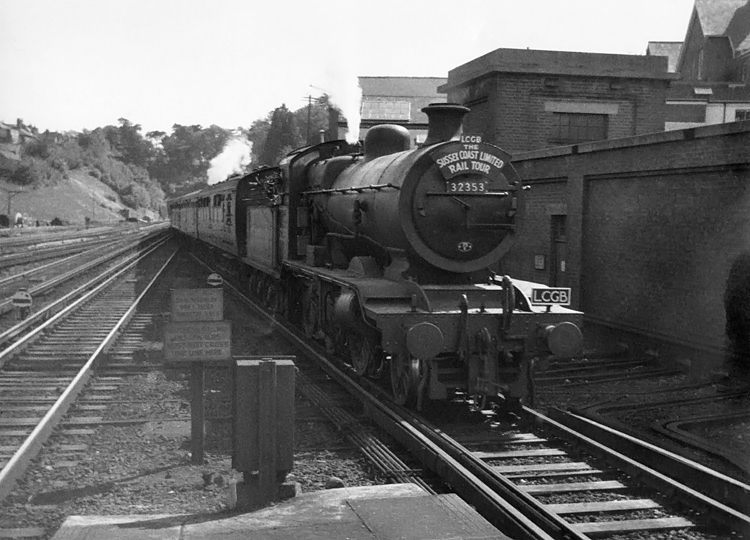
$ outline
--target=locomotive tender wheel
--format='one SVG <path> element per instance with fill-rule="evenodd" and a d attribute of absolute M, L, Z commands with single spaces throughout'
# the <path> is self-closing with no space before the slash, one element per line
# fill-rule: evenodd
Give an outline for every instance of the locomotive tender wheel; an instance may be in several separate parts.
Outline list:
<path fill-rule="evenodd" d="M 409 407 L 414 405 L 417 401 L 420 379 L 420 361 L 407 354 L 402 353 L 400 354 L 395 354 L 391 357 L 390 368 L 391 383 L 394 401 L 399 405 Z"/>

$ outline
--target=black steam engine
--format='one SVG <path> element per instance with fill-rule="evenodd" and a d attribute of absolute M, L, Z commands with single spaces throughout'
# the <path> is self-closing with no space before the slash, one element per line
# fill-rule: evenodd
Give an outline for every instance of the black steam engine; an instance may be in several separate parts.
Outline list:
<path fill-rule="evenodd" d="M 260 169 L 170 202 L 172 227 L 219 250 L 248 288 L 270 308 L 299 326 L 310 339 L 317 340 L 345 359 L 357 374 L 373 377 L 389 376 L 394 397 L 399 403 L 421 407 L 428 400 L 445 400 L 458 391 L 483 399 L 517 404 L 528 394 L 532 362 L 550 357 L 572 357 L 581 351 L 581 313 L 565 308 L 571 292 L 500 276 L 490 270 L 510 248 L 524 217 L 524 189 L 507 153 L 475 136 L 461 136 L 461 121 L 468 108 L 453 104 L 433 104 L 424 109 L 430 120 L 428 138 L 418 149 L 411 149 L 409 131 L 397 125 L 379 125 L 366 132 L 363 149 L 337 140 L 293 151 L 277 167 Z"/>

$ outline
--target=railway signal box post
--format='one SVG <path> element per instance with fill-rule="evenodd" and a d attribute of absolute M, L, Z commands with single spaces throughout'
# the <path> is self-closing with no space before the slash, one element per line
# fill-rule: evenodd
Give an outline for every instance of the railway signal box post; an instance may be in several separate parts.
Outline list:
<path fill-rule="evenodd" d="M 204 363 L 228 361 L 232 360 L 231 347 L 231 322 L 223 320 L 223 291 L 220 287 L 209 289 L 172 289 L 171 321 L 165 326 L 164 339 L 164 353 L 166 362 L 185 362 L 191 365 L 191 435 L 192 463 L 202 464 L 204 459 Z"/>
<path fill-rule="evenodd" d="M 293 469 L 294 457 L 294 424 L 295 356 L 277 356 L 273 357 L 236 357 L 234 364 L 234 418 L 232 468 L 243 473 L 243 482 L 234 486 L 237 507 L 258 507 L 273 501 L 295 496 L 296 491 L 294 483 L 285 483 L 286 475 Z"/>

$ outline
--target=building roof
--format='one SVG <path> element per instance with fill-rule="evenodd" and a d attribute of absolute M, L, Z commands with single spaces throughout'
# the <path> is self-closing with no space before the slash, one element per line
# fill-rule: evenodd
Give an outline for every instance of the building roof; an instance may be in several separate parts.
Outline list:
<path fill-rule="evenodd" d="M 704 38 L 719 38 L 728 39 L 730 46 L 734 52 L 742 54 L 750 49 L 750 0 L 695 0 L 694 8 L 691 17 L 685 42 L 690 41 L 695 21 L 697 20 Z M 682 67 L 684 50 L 683 48 L 678 59 L 678 69 Z"/>
<path fill-rule="evenodd" d="M 725 34 L 730 40 L 732 47 L 735 51 L 747 50 L 750 46 L 750 42 L 747 41 L 750 36 L 750 0 L 748 0 L 743 7 L 741 6 L 736 9 L 729 23 L 726 28 Z"/>
<path fill-rule="evenodd" d="M 737 10 L 747 4 L 749 0 L 695 0 L 695 10 L 699 19 L 704 36 L 708 37 L 713 36 L 724 36 Z"/>
<path fill-rule="evenodd" d="M 742 84 L 722 82 L 715 82 L 711 83 L 702 81 L 698 83 L 691 81 L 676 81 L 671 84 L 667 100 L 713 102 L 711 103 L 733 102 L 737 103 L 746 102 L 750 103 L 750 86 Z"/>
<path fill-rule="evenodd" d="M 494 72 L 547 75 L 557 75 L 672 80 L 677 78 L 676 74 L 667 73 L 668 59 L 660 56 L 592 53 L 502 48 L 491 52 L 451 70 L 449 74 L 449 82 L 439 90 L 444 91 L 467 83 L 472 80 Z"/>
<path fill-rule="evenodd" d="M 384 77 L 360 76 L 359 82 L 363 92 L 363 96 L 374 96 L 411 97 L 415 96 L 426 97 L 433 97 L 438 98 L 443 97 L 437 89 L 446 82 L 447 78 L 429 77 Z"/>
<path fill-rule="evenodd" d="M 652 56 L 666 56 L 668 59 L 668 71 L 672 73 L 676 71 L 677 62 L 679 58 L 680 51 L 682 47 L 682 42 L 658 42 L 654 41 L 648 43 L 646 54 Z"/>

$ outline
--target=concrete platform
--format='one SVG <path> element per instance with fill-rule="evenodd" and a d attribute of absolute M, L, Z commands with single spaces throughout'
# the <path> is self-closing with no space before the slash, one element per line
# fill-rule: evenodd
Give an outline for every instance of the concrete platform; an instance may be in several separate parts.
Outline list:
<path fill-rule="evenodd" d="M 335 489 L 305 494 L 274 506 L 243 514 L 181 515 L 75 516 L 69 517 L 54 536 L 53 540 L 255 540 L 481 540 L 505 540 L 509 538 L 496 529 L 456 495 L 431 496 L 414 484 L 391 484 L 393 485 Z"/>

